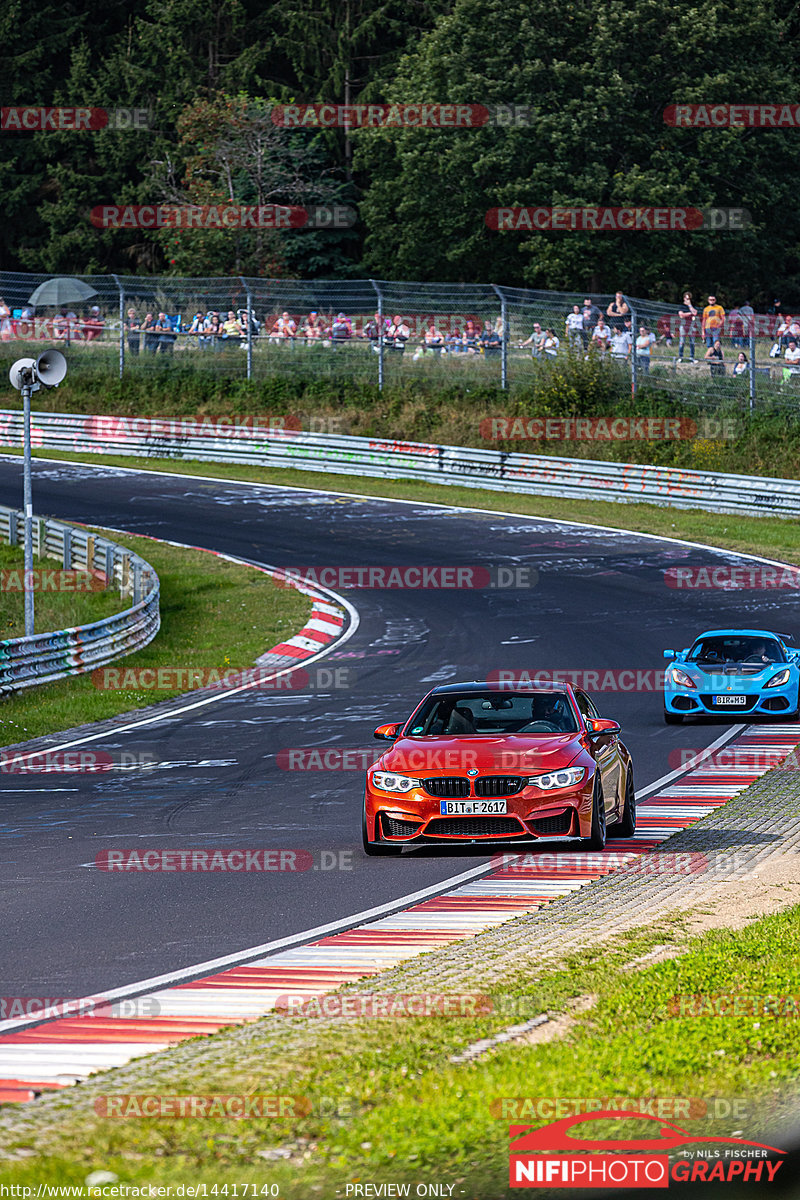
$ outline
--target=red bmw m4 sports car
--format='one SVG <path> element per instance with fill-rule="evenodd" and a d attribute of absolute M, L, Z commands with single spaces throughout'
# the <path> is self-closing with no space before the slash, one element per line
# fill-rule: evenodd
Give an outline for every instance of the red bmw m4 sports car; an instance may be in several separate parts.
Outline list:
<path fill-rule="evenodd" d="M 569 684 L 493 685 L 475 681 L 432 688 L 406 722 L 379 726 L 374 737 L 393 743 L 367 773 L 362 828 L 364 850 L 369 855 L 397 854 L 403 846 L 430 843 L 491 843 L 536 840 L 577 841 L 587 849 L 602 849 L 608 836 L 631 837 L 636 831 L 636 806 L 631 755 L 619 738 L 620 724 L 600 717 L 588 695 Z"/>

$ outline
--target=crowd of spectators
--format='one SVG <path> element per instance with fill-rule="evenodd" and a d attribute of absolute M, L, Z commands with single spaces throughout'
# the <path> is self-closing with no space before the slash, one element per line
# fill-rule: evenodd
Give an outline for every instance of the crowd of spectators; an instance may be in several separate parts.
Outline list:
<path fill-rule="evenodd" d="M 304 316 L 284 311 L 279 315 L 269 314 L 260 323 L 248 309 L 218 311 L 197 309 L 190 321 L 163 311 L 140 313 L 129 307 L 123 326 L 129 354 L 172 355 L 179 335 L 202 350 L 221 351 L 232 346 L 247 347 L 249 331 L 268 345 L 338 348 L 346 344 L 368 343 L 375 350 L 398 356 L 410 345 L 415 362 L 428 356 L 474 358 L 499 356 L 510 337 L 502 317 L 480 320 L 474 316 L 415 319 L 376 312 L 371 319 L 311 310 Z M 515 344 L 536 359 L 555 359 L 564 349 L 627 364 L 634 360 L 639 372 L 649 373 L 655 345 L 662 341 L 670 348 L 677 333 L 677 363 L 694 363 L 697 344 L 712 377 L 726 374 L 725 352 L 729 346 L 739 351 L 731 369 L 734 376 L 748 376 L 751 366 L 744 348 L 749 346 L 756 316 L 749 301 L 727 312 L 713 293 L 695 305 L 691 292 L 686 292 L 671 316 L 663 313 L 654 322 L 655 329 L 639 314 L 636 323 L 624 295 L 618 291 L 604 309 L 589 297 L 566 313 L 560 337 L 552 318 L 552 305 L 546 310 L 551 324 L 534 320 L 529 335 Z M 47 323 L 54 339 L 91 344 L 111 333 L 98 305 L 92 305 L 82 317 L 65 305 Z M 783 378 L 800 375 L 800 317 L 784 313 L 777 299 L 772 310 L 774 337 L 770 357 L 783 359 Z M 12 311 L 0 297 L 0 341 L 32 336 L 21 330 L 21 322 L 41 321 L 30 306 Z"/>

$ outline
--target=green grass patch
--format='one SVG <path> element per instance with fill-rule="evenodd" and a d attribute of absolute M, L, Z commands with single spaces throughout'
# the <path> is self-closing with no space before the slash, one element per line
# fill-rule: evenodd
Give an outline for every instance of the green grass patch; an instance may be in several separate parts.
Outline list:
<path fill-rule="evenodd" d="M 74 353 L 75 367 L 60 388 L 36 393 L 36 408 L 43 411 L 148 416 L 297 416 L 305 429 L 574 457 L 797 478 L 800 453 L 797 389 L 760 388 L 754 413 L 750 413 L 747 385 L 728 378 L 723 389 L 706 377 L 681 384 L 679 379 L 654 376 L 641 382 L 637 396 L 632 398 L 628 371 L 611 362 L 569 354 L 552 363 L 540 360 L 512 361 L 512 388 L 500 389 L 498 362 L 423 359 L 416 363 L 388 361 L 384 391 L 378 391 L 368 346 L 341 353 L 322 352 L 326 370 L 322 372 L 314 351 L 272 347 L 275 370 L 248 381 L 222 355 L 215 371 L 208 370 L 208 356 L 178 355 L 175 360 L 136 364 L 122 380 L 106 372 L 94 349 Z M 684 421 L 681 439 L 583 441 L 521 438 L 502 442 L 488 436 L 486 423 L 496 416 L 529 419 L 653 417 Z M 22 403 L 15 393 L 6 403 L 17 408 Z M 356 368 L 362 359 L 370 370 L 366 376 Z M 690 422 L 698 424 L 693 437 Z"/>
<path fill-rule="evenodd" d="M 700 1135 L 733 1133 L 764 1141 L 774 1121 L 782 1119 L 796 1089 L 800 1051 L 800 1021 L 774 1005 L 761 1012 L 766 997 L 796 997 L 800 988 L 800 906 L 762 919 L 739 931 L 720 930 L 688 939 L 679 920 L 626 935 L 548 968 L 518 967 L 489 990 L 498 1001 L 524 996 L 527 1011 L 565 1012 L 575 998 L 591 996 L 590 1007 L 576 1014 L 565 1036 L 547 1045 L 515 1041 L 496 1045 L 474 1063 L 453 1064 L 449 1058 L 474 1042 L 520 1020 L 504 1011 L 476 1018 L 462 1016 L 326 1022 L 272 1015 L 253 1026 L 225 1032 L 109 1074 L 24 1115 L 18 1129 L 4 1135 L 6 1153 L 22 1146 L 48 1156 L 1 1167 L 0 1177 L 10 1182 L 79 1181 L 98 1166 L 116 1172 L 122 1181 L 277 1184 L 281 1197 L 336 1196 L 352 1181 L 415 1184 L 420 1181 L 456 1183 L 456 1194 L 479 1198 L 508 1196 L 508 1125 L 520 1119 L 502 1099 L 659 1100 L 740 1101 L 737 1115 L 705 1116 L 696 1102 L 676 1123 Z M 97 1116 L 93 1103 L 100 1094 L 257 1094 L 306 1096 L 315 1108 L 308 1116 L 271 1120 L 107 1119 Z M 701 995 L 740 997 L 738 1014 L 682 1015 L 672 998 Z M 676 946 L 680 956 L 644 967 L 634 961 L 655 944 Z M 600 1136 L 646 1136 L 639 1123 L 626 1121 L 597 1131 Z M 546 1124 L 546 1118 L 531 1116 L 530 1124 Z"/>
<path fill-rule="evenodd" d="M 202 551 L 172 547 L 149 539 L 115 534 L 112 540 L 140 555 L 156 569 L 161 585 L 161 630 L 149 646 L 112 664 L 123 672 L 130 670 L 238 671 L 250 667 L 258 656 L 302 627 L 311 610 L 310 600 L 293 589 L 278 588 L 270 577 L 245 565 L 232 563 Z M 114 716 L 181 694 L 185 687 L 158 689 L 127 688 L 123 690 L 98 688 L 91 675 L 81 675 L 44 686 L 33 687 L 0 699 L 0 718 L 6 745 Z M 126 606 L 116 593 L 96 593 L 85 599 L 114 599 L 110 611 L 120 611 Z M 36 624 L 41 627 L 44 611 Z"/>
<path fill-rule="evenodd" d="M 33 567 L 35 573 L 34 616 L 34 632 L 39 633 L 65 629 L 94 622 L 123 611 L 129 602 L 121 598 L 117 589 L 91 590 L 91 580 L 86 572 L 63 572 L 59 560 L 46 557 L 34 558 Z M 0 587 L 0 638 L 11 639 L 25 636 L 23 579 L 24 575 L 24 554 L 21 547 L 0 544 L 0 568 L 2 583 Z M 82 590 L 54 590 L 61 587 Z"/>

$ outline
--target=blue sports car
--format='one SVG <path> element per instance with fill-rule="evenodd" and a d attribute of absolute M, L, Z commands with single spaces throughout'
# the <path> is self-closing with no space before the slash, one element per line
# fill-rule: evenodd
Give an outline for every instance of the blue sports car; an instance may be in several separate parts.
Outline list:
<path fill-rule="evenodd" d="M 665 670 L 664 720 L 668 724 L 680 724 L 684 717 L 738 713 L 774 715 L 792 719 L 798 717 L 800 678 L 800 650 L 788 648 L 785 643 L 789 635 L 754 629 L 716 629 L 700 634 L 691 647 L 678 651 L 667 649 L 662 653 L 673 664 Z"/>

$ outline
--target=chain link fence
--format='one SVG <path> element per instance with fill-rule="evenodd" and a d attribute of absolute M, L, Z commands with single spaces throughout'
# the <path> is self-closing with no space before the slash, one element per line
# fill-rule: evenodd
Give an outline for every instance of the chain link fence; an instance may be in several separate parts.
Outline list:
<path fill-rule="evenodd" d="M 800 323 L 744 308 L 713 315 L 700 305 L 667 305 L 616 294 L 558 293 L 479 284 L 447 284 L 369 280 L 278 280 L 238 277 L 199 278 L 124 276 L 82 276 L 54 281 L 43 275 L 0 272 L 0 356 L 9 362 L 54 344 L 71 349 L 70 375 L 101 370 L 112 376 L 174 369 L 253 379 L 287 375 L 383 385 L 399 378 L 422 377 L 462 382 L 467 379 L 511 389 L 529 384 L 564 359 L 600 359 L 635 394 L 650 383 L 700 408 L 795 407 L 800 393 Z M 36 291 L 48 284 L 43 298 Z"/>

